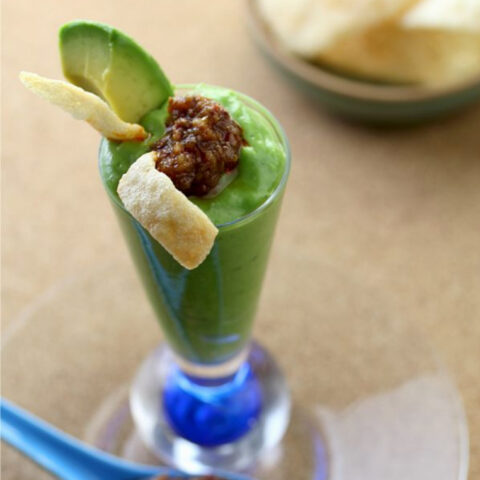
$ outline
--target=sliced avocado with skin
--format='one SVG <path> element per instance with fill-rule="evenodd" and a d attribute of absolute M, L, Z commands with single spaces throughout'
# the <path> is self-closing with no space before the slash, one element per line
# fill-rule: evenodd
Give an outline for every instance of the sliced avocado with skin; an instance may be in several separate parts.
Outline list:
<path fill-rule="evenodd" d="M 173 95 L 173 89 L 169 81 L 155 60 L 128 36 L 110 26 L 99 23 L 79 20 L 68 23 L 61 27 L 59 34 L 59 45 L 64 75 L 72 83 L 100 96 L 106 101 L 122 120 L 129 122 L 137 122 L 147 113 L 161 106 L 169 96 Z"/>

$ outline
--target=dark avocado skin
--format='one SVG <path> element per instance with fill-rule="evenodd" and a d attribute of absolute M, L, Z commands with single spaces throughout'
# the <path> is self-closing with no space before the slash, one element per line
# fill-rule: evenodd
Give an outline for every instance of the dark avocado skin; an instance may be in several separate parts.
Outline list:
<path fill-rule="evenodd" d="M 128 122 L 138 122 L 147 113 L 160 107 L 173 93 L 173 89 L 169 81 L 153 57 L 144 51 L 134 40 L 109 25 L 82 20 L 77 20 L 63 25 L 59 32 L 59 46 L 64 75 L 72 83 L 103 98 L 121 119 Z"/>

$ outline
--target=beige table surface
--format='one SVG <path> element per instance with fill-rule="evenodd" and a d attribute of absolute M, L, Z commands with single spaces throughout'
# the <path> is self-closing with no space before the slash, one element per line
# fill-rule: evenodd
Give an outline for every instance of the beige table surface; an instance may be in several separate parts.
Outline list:
<path fill-rule="evenodd" d="M 121 0 L 44 1 L 6 0 L 2 1 L 2 196 L 2 274 L 2 313 L 4 337 L 28 336 L 28 317 L 69 278 L 109 261 L 127 265 L 124 243 L 110 241 L 119 233 L 98 178 L 95 157 L 98 144 L 98 134 L 27 92 L 16 79 L 22 68 L 52 77 L 61 78 L 56 32 L 61 23 L 76 18 L 89 18 L 114 24 L 139 40 L 156 57 L 174 82 L 205 82 L 226 85 L 250 94 L 269 107 L 284 125 L 292 145 L 294 164 L 274 247 L 266 293 L 282 280 L 274 268 L 280 262 L 293 270 L 300 254 L 305 260 L 302 274 L 315 282 L 319 262 L 356 279 L 380 292 L 394 309 L 423 330 L 452 373 L 462 394 L 469 422 L 471 449 L 470 479 L 480 479 L 480 108 L 474 108 L 456 117 L 413 129 L 383 131 L 352 125 L 326 115 L 301 94 L 289 87 L 265 62 L 247 34 L 241 2 L 230 0 Z M 15 379 L 4 377 L 4 394 L 23 402 L 39 414 L 46 414 L 41 399 L 24 397 L 26 392 L 38 373 L 29 368 Z M 10 448 L 4 448 L 2 473 L 9 479 L 34 478 L 38 471 Z M 74 419 L 69 416 L 66 400 L 48 418 L 67 430 Z M 275 309 L 267 294 L 263 298 L 261 311 Z M 314 299 L 301 308 L 314 308 Z M 56 331 L 45 332 L 54 341 Z M 93 357 L 82 362 L 96 362 Z"/>

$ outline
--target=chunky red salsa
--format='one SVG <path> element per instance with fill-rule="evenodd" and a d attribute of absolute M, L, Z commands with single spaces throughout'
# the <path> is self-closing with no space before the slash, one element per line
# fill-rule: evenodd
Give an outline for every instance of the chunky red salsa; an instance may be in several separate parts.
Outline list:
<path fill-rule="evenodd" d="M 180 97 L 170 97 L 168 107 L 168 117 L 164 136 L 155 144 L 154 148 L 158 153 L 156 168 L 170 177 L 177 188 L 187 195 L 203 196 L 212 190 L 218 183 L 222 175 L 235 169 L 238 163 L 241 146 L 246 144 L 241 127 L 233 120 L 223 106 L 213 100 L 197 95 Z"/>

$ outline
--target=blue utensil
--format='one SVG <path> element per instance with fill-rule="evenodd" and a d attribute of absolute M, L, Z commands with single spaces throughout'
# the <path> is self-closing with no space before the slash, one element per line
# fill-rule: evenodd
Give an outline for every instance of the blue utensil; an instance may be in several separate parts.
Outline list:
<path fill-rule="evenodd" d="M 0 398 L 0 435 L 2 439 L 28 456 L 37 463 L 58 477 L 65 480 L 145 480 L 155 476 L 164 475 L 174 478 L 183 479 L 193 478 L 191 476 L 166 467 L 141 465 L 126 461 L 86 445 L 69 435 L 64 433 L 8 401 Z M 212 473 L 228 480 L 249 480 L 247 477 L 219 472 Z"/>

